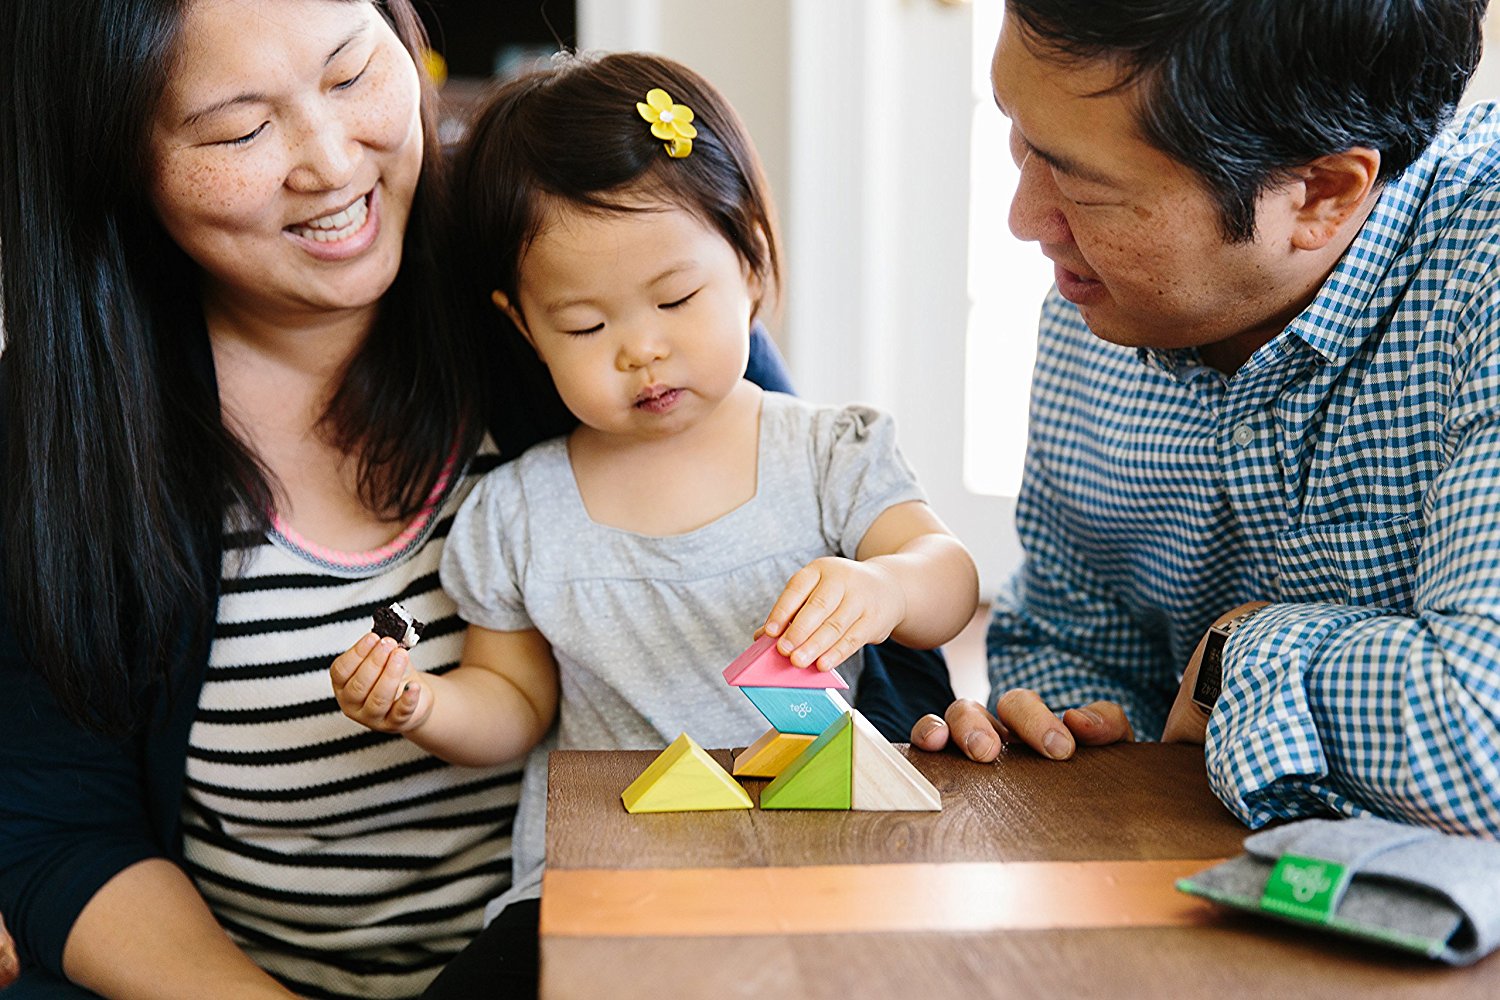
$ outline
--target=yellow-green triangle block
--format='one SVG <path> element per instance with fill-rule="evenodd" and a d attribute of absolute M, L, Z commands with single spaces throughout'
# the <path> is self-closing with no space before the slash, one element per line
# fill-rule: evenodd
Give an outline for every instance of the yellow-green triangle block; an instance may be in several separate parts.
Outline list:
<path fill-rule="evenodd" d="M 625 789 L 621 797 L 627 811 L 631 813 L 741 809 L 753 808 L 753 804 L 743 787 L 693 740 L 684 732 L 646 768 L 638 778 Z"/>
<path fill-rule="evenodd" d="M 851 715 L 846 713 L 833 723 L 768 785 L 761 791 L 760 804 L 762 809 L 820 809 L 847 810 L 851 808 L 853 774 L 852 769 L 853 724 Z"/>

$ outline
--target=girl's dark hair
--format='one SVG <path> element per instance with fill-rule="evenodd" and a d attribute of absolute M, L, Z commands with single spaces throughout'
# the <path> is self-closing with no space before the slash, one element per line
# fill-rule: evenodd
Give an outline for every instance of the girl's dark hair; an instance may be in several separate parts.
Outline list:
<path fill-rule="evenodd" d="M 5 462 L 0 518 L 6 600 L 21 647 L 71 718 L 113 736 L 134 728 L 172 663 L 208 640 L 199 630 L 220 566 L 209 565 L 227 514 L 262 527 L 272 506 L 275 485 L 250 448 L 221 420 L 193 263 L 162 231 L 148 203 L 151 130 L 191 0 L 111 0 L 107 3 L 59 4 L 49 0 L 6 0 L 0 7 L 6 101 L 0 101 L 0 282 L 6 340 L 0 371 Z M 446 217 L 431 89 L 423 77 L 426 161 L 407 231 L 401 271 L 381 304 L 375 328 L 350 364 L 323 420 L 329 438 L 360 455 L 359 490 L 370 509 L 410 516 L 420 508 L 456 447 L 466 457 L 483 431 L 474 415 L 474 364 L 451 318 L 437 254 Z M 381 0 L 376 4 L 414 56 L 426 40 L 409 0 Z"/>
<path fill-rule="evenodd" d="M 1289 171 L 1319 157 L 1362 146 L 1381 152 L 1381 181 L 1395 177 L 1415 160 L 1449 121 L 1479 60 L 1486 0 L 1007 0 L 1007 8 L 1039 52 L 1071 58 L 1114 60 L 1122 70 L 1118 88 L 1140 83 L 1139 124 L 1147 141 L 1193 170 L 1218 203 L 1223 235 L 1233 242 L 1254 237 L 1256 200 L 1262 192 L 1287 179 Z"/>
<path fill-rule="evenodd" d="M 499 290 L 516 302 L 519 264 L 544 222 L 550 198 L 604 213 L 638 211 L 642 200 L 682 206 L 721 234 L 768 290 L 779 285 L 779 258 L 774 209 L 759 160 L 743 124 L 727 100 L 698 73 L 670 59 L 643 53 L 558 55 L 550 65 L 503 84 L 481 107 L 454 162 L 454 197 L 465 208 L 457 227 L 459 248 L 455 256 L 465 267 L 465 298 L 486 326 L 504 331 L 513 367 L 532 370 L 532 387 L 552 384 L 510 323 L 490 303 L 490 291 Z M 665 90 L 674 102 L 692 108 L 697 135 L 687 158 L 672 159 L 635 108 L 653 87 Z M 555 399 L 538 400 L 553 433 L 566 429 L 568 419 Z"/>

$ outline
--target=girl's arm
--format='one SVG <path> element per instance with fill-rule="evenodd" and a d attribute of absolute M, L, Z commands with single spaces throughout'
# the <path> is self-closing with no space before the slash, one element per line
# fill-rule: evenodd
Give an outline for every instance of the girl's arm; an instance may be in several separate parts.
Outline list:
<path fill-rule="evenodd" d="M 252 962 L 227 936 L 183 871 L 168 861 L 151 858 L 124 869 L 103 885 L 77 917 L 67 938 L 63 954 L 63 968 L 69 980 L 104 997 L 149 997 L 155 1000 L 200 1000 L 204 997 L 232 997 L 250 1000 L 290 1000 L 295 996 Z"/>
<path fill-rule="evenodd" d="M 395 641 L 368 634 L 333 662 L 331 677 L 338 702 L 346 715 L 373 730 L 398 733 L 442 760 L 465 766 L 490 766 L 518 759 L 539 743 L 554 719 L 558 700 L 557 668 L 547 641 L 535 630 L 504 632 L 469 625 L 459 666 L 443 675 L 415 672 L 406 653 Z"/>
<path fill-rule="evenodd" d="M 923 501 L 908 501 L 888 508 L 874 521 L 857 548 L 856 561 L 834 556 L 816 559 L 792 576 L 764 624 L 765 633 L 782 637 L 777 648 L 797 665 L 830 670 L 865 644 L 892 638 L 911 647 L 931 648 L 951 639 L 971 620 L 978 603 L 978 574 L 970 555 Z"/>

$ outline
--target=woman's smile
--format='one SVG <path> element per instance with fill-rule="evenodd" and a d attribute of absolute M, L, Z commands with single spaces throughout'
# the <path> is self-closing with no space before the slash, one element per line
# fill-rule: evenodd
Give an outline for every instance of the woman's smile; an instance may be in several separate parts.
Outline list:
<path fill-rule="evenodd" d="M 307 252 L 320 260 L 335 261 L 348 259 L 362 253 L 375 243 L 380 229 L 378 186 L 344 208 L 305 222 L 287 226 L 284 231 Z"/>

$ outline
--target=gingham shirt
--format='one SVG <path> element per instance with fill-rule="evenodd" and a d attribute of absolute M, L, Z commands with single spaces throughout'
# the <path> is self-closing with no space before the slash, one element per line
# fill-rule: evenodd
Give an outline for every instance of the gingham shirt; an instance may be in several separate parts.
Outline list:
<path fill-rule="evenodd" d="M 1241 820 L 1255 827 L 1277 817 L 1371 812 L 1448 829 L 1500 836 L 1500 280 L 1500 105 L 1469 108 L 1417 163 L 1384 189 L 1371 216 L 1311 305 L 1227 380 L 1188 351 L 1130 350 L 1098 340 L 1054 289 L 1044 305 L 1032 404 L 1030 445 L 1017 517 L 1027 561 L 990 625 L 988 666 L 994 691 L 1031 686 L 1056 708 L 1104 699 L 1122 703 L 1141 737 L 1158 735 L 1193 649 L 1215 617 L 1248 600 L 1274 602 L 1231 636 L 1225 648 L 1223 692 L 1208 724 L 1206 759 L 1213 790 Z"/>

